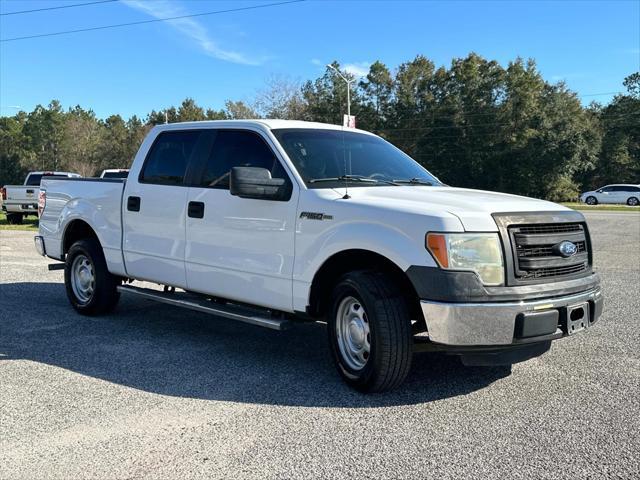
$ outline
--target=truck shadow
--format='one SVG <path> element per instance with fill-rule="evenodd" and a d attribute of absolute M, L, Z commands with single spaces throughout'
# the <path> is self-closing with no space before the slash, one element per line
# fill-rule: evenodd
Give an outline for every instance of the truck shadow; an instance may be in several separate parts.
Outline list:
<path fill-rule="evenodd" d="M 76 314 L 67 303 L 63 285 L 59 283 L 13 283 L 0 285 L 2 304 L 0 311 L 0 361 L 22 359 L 51 365 L 128 387 L 170 396 L 261 404 L 320 407 L 377 407 L 422 403 L 466 394 L 483 388 L 508 374 L 505 368 L 465 368 L 456 357 L 433 354 L 416 355 L 411 373 L 405 384 L 395 391 L 382 394 L 361 395 L 343 384 L 331 363 L 326 338 L 326 330 L 323 324 L 302 324 L 284 332 L 276 332 L 162 305 L 146 300 L 123 297 L 113 315 L 89 319 Z"/>

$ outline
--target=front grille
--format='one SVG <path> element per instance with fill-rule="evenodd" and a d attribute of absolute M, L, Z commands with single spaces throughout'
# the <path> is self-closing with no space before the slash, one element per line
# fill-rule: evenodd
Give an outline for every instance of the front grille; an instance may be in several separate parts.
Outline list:
<path fill-rule="evenodd" d="M 532 272 L 528 278 L 536 278 L 534 279 L 542 278 L 557 277 L 561 276 L 572 275 L 584 272 L 588 267 L 587 263 L 563 267 L 545 268 L 541 268 L 536 270 Z"/>
<path fill-rule="evenodd" d="M 576 232 L 584 230 L 581 224 L 547 224 L 545 225 L 534 225 L 522 226 L 518 227 L 521 234 L 544 234 L 559 233 Z"/>
<path fill-rule="evenodd" d="M 553 246 L 538 246 L 528 248 L 522 247 L 518 248 L 518 252 L 517 253 L 519 257 L 529 257 L 527 258 L 535 257 L 539 257 L 554 256 Z M 578 253 L 582 253 L 586 252 L 586 241 L 573 242 L 576 244 Z"/>
<path fill-rule="evenodd" d="M 513 260 L 514 276 L 516 280 L 527 282 L 542 279 L 546 280 L 574 276 L 582 274 L 590 268 L 590 254 L 585 225 L 581 223 L 566 223 L 560 222 L 551 224 L 537 224 L 509 225 L 507 229 L 513 254 Z M 569 241 L 576 245 L 576 254 L 565 258 L 559 251 L 559 245 L 564 241 Z"/>

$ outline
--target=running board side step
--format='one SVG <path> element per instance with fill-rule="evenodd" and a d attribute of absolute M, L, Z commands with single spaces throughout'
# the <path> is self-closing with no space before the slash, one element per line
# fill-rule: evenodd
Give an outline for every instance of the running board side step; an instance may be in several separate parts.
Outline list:
<path fill-rule="evenodd" d="M 179 307 L 193 310 L 234 320 L 279 331 L 286 329 L 291 325 L 290 321 L 284 318 L 282 319 L 269 316 L 267 312 L 263 312 L 258 309 L 231 304 L 218 304 L 198 295 L 185 292 L 166 292 L 150 289 L 135 287 L 128 285 L 120 285 L 116 289 L 122 293 L 135 295 L 144 298 Z"/>

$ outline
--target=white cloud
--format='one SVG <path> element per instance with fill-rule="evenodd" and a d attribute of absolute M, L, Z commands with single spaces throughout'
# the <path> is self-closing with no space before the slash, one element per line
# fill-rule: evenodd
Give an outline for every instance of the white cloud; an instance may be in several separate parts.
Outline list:
<path fill-rule="evenodd" d="M 217 44 L 209 35 L 205 27 L 197 20 L 193 18 L 183 18 L 164 22 L 176 30 L 184 36 L 192 40 L 209 56 L 222 60 L 234 63 L 249 65 L 259 65 L 265 62 L 265 58 L 256 59 L 247 57 L 246 55 L 239 52 L 224 49 Z M 155 18 L 164 18 L 184 15 L 188 15 L 188 12 L 171 0 L 156 0 L 152 1 L 138 0 L 120 0 L 126 5 L 132 8 L 143 12 Z"/>
<path fill-rule="evenodd" d="M 312 58 L 310 62 L 314 65 L 318 66 L 322 66 L 324 65 L 322 61 L 316 58 Z"/>
<path fill-rule="evenodd" d="M 357 62 L 355 63 L 351 63 L 345 64 L 342 68 L 344 71 L 358 78 L 366 76 L 369 72 L 369 70 L 371 63 L 369 62 Z"/>

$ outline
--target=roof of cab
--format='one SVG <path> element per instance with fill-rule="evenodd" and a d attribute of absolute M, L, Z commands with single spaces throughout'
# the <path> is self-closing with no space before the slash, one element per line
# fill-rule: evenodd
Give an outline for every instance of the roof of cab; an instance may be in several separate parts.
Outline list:
<path fill-rule="evenodd" d="M 222 120 L 183 122 L 156 125 L 156 128 L 163 129 L 178 129 L 188 127 L 198 127 L 200 128 L 208 126 L 215 127 L 233 127 L 260 126 L 265 127 L 270 130 L 279 129 L 308 129 L 345 130 L 373 135 L 371 133 L 363 130 L 343 127 L 344 126 L 323 123 L 294 120 L 264 119 L 252 119 L 250 120 Z"/>

